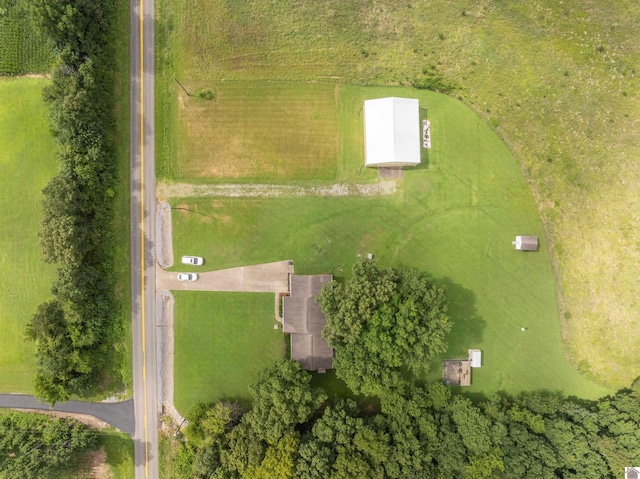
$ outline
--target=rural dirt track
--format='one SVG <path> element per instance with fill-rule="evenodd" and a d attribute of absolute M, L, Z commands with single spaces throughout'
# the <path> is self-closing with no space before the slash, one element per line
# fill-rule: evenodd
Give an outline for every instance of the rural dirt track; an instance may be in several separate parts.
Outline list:
<path fill-rule="evenodd" d="M 289 185 L 255 184 L 197 184 L 158 182 L 156 192 L 158 199 L 197 197 L 289 197 L 312 196 L 332 196 L 336 197 L 351 196 L 388 196 L 396 193 L 397 185 L 396 180 L 386 180 L 375 183 L 367 184 L 334 184 L 315 186 Z"/>

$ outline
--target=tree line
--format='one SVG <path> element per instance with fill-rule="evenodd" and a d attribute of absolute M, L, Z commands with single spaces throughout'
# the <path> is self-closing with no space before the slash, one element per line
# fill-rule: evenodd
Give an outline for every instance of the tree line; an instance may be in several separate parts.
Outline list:
<path fill-rule="evenodd" d="M 44 88 L 44 99 L 49 104 L 51 129 L 58 145 L 59 170 L 43 191 L 43 217 L 39 239 L 44 261 L 58 265 L 57 278 L 52 288 L 53 299 L 39 306 L 27 329 L 27 337 L 35 342 L 37 367 L 35 394 L 50 403 L 66 400 L 73 394 L 81 394 L 96 386 L 115 338 L 118 308 L 114 293 L 113 235 L 112 230 L 114 212 L 113 199 L 117 182 L 117 169 L 114 142 L 114 53 L 111 46 L 113 3 L 88 0 L 33 0 L 32 13 L 38 27 L 53 41 L 58 53 L 51 75 L 51 84 Z"/>
<path fill-rule="evenodd" d="M 311 376 L 292 361 L 283 361 L 267 369 L 251 387 L 253 408 L 245 412 L 235 403 L 224 402 L 197 405 L 188 415 L 189 423 L 175 461 L 175 477 L 192 478 L 299 479 L 408 478 L 526 478 L 535 479 L 579 478 L 598 479 L 619 477 L 625 466 L 640 463 L 640 381 L 631 388 L 593 402 L 570 399 L 551 392 L 527 392 L 514 397 L 499 394 L 475 403 L 463 395 L 454 395 L 448 387 L 438 382 L 423 386 L 410 384 L 387 390 L 380 397 L 380 408 L 375 412 L 361 409 L 352 399 L 336 398 L 329 400 L 323 390 L 311 387 Z"/>

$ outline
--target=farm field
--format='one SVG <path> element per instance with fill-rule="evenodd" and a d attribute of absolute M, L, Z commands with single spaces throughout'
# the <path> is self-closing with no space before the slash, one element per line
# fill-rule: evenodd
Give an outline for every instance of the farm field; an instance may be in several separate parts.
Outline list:
<path fill-rule="evenodd" d="M 284 337 L 281 329 L 274 331 L 274 295 L 269 293 L 231 293 L 174 291 L 175 309 L 174 314 L 175 348 L 174 359 L 175 389 L 174 402 L 179 412 L 184 416 L 195 403 L 229 399 L 244 401 L 250 400 L 248 385 L 255 379 L 257 372 L 284 355 Z"/>
<path fill-rule="evenodd" d="M 0 317 L 3 329 L 0 339 L 0 392 L 12 392 L 31 393 L 33 389 L 32 383 L 35 373 L 34 350 L 33 343 L 24 341 L 24 327 L 35 312 L 38 305 L 50 297 L 50 289 L 55 277 L 55 266 L 42 262 L 37 236 L 40 227 L 42 190 L 56 170 L 55 145 L 49 129 L 46 107 L 42 99 L 42 89 L 47 80 L 33 79 L 5 79 L 0 79 L 0 182 L 3 186 L 0 190 L 0 208 L 2 215 L 0 226 Z"/>
<path fill-rule="evenodd" d="M 407 170 L 394 195 L 343 197 L 322 196 L 263 198 L 175 198 L 174 204 L 187 205 L 192 212 L 173 211 L 175 252 L 193 249 L 207 257 L 207 270 L 293 258 L 297 274 L 332 273 L 343 279 L 358 256 L 373 252 L 383 265 L 408 265 L 426 272 L 447 286 L 451 302 L 450 312 L 455 324 L 449 337 L 450 347 L 446 357 L 465 357 L 468 348 L 477 347 L 484 351 L 484 366 L 474 377 L 471 392 L 493 393 L 500 390 L 515 393 L 522 390 L 547 389 L 594 399 L 609 391 L 577 373 L 564 357 L 554 278 L 535 204 L 513 156 L 488 125 L 457 100 L 430 92 L 416 92 L 409 89 L 348 87 L 345 103 L 354 105 L 351 114 L 356 122 L 360 102 L 368 96 L 418 96 L 432 120 L 432 143 L 427 166 Z M 539 253 L 528 254 L 515 251 L 511 243 L 516 234 L 538 234 L 543 240 Z M 176 391 L 181 395 L 180 372 L 176 367 Z M 433 367 L 435 378 L 441 373 L 437 362 Z M 191 346 L 178 344 L 176 354 Z M 176 298 L 177 309 L 183 298 Z"/>
<path fill-rule="evenodd" d="M 53 44 L 44 37 L 40 33 L 33 25 L 29 10 L 29 2 L 25 0 L 17 0 L 0 2 L 0 75 L 14 75 L 48 73 L 55 59 L 55 52 Z"/>
<path fill-rule="evenodd" d="M 188 96 L 182 91 L 179 97 L 180 147 L 177 157 L 171 159 L 167 170 L 174 179 L 190 178 L 241 179 L 280 181 L 290 179 L 330 179 L 335 176 L 336 140 L 336 85 L 253 83 L 230 83 L 200 84 L 191 82 L 185 84 L 186 90 L 197 91 L 209 87 L 215 94 L 215 102 Z"/>
<path fill-rule="evenodd" d="M 332 0 L 326 1 L 239 2 L 159 1 L 157 117 L 159 157 L 173 157 L 181 151 L 176 78 L 184 82 L 311 82 L 315 84 L 420 85 L 447 91 L 471 108 L 504 139 L 529 187 L 545 234 L 557 287 L 564 350 L 574 367 L 584 375 L 614 388 L 625 387 L 640 374 L 640 331 L 637 326 L 640 265 L 640 251 L 634 231 L 638 230 L 638 191 L 640 187 L 640 143 L 636 132 L 640 111 L 637 66 L 640 62 L 640 41 L 637 28 L 640 5 L 628 2 L 586 3 L 576 0 L 524 3 L 456 0 L 445 5 L 435 2 L 420 5 L 405 1 L 382 4 Z M 336 180 L 351 169 L 352 154 L 338 148 Z M 159 177 L 171 178 L 163 165 Z M 222 180 L 198 177 L 199 182 Z M 346 136 L 344 124 L 337 127 Z"/>

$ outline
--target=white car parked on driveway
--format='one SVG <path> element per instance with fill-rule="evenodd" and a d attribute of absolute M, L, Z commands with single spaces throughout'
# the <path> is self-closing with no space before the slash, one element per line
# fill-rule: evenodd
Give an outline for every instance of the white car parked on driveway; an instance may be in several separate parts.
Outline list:
<path fill-rule="evenodd" d="M 198 279 L 198 274 L 196 273 L 178 273 L 177 278 L 180 281 L 197 281 Z"/>
<path fill-rule="evenodd" d="M 182 256 L 182 264 L 190 265 L 194 265 L 198 266 L 203 264 L 204 262 L 204 258 L 197 256 Z"/>

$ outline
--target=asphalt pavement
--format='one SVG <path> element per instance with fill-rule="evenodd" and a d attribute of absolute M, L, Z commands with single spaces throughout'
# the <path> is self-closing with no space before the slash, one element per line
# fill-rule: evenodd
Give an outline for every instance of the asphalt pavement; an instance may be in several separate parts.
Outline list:
<path fill-rule="evenodd" d="M 79 414 L 91 415 L 132 436 L 134 433 L 134 419 L 133 400 L 109 403 L 103 402 L 94 402 L 70 401 L 62 403 L 57 403 L 53 408 L 47 404 L 39 401 L 33 396 L 18 394 L 0 394 L 0 408 L 11 408 L 61 412 Z"/>
<path fill-rule="evenodd" d="M 134 437 L 135 479 L 156 479 L 158 475 L 158 434 L 159 424 L 155 303 L 155 176 L 154 153 L 154 24 L 153 0 L 138 0 L 131 3 L 131 42 L 130 63 L 131 73 L 130 88 L 131 112 L 130 116 L 131 194 L 131 252 L 133 371 L 135 430 Z"/>

